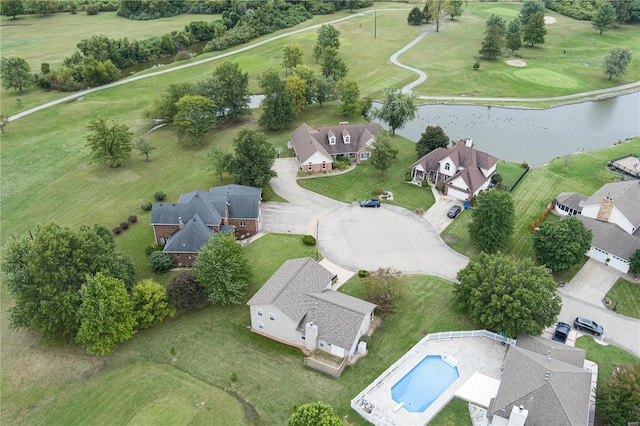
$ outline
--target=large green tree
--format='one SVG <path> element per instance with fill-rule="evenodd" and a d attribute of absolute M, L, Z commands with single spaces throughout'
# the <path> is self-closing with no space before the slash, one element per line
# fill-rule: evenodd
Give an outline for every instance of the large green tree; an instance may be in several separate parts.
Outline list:
<path fill-rule="evenodd" d="M 322 75 L 335 81 L 339 81 L 345 78 L 348 72 L 348 68 L 345 62 L 338 54 L 338 50 L 332 47 L 327 47 L 323 52 L 321 58 L 321 67 Z"/>
<path fill-rule="evenodd" d="M 315 403 L 308 403 L 298 407 L 294 407 L 294 412 L 287 422 L 287 426 L 342 426 L 343 424 L 338 416 L 334 412 L 331 406 L 322 402 L 317 402 Z"/>
<path fill-rule="evenodd" d="M 216 114 L 216 104 L 208 98 L 198 95 L 186 95 L 178 100 L 175 107 L 177 108 L 173 123 L 177 127 L 180 140 L 183 140 L 185 136 L 189 136 L 190 144 L 194 146 L 200 146 L 205 135 L 216 127 L 218 122 L 218 118 Z"/>
<path fill-rule="evenodd" d="M 259 83 L 266 97 L 262 102 L 263 112 L 259 119 L 259 125 L 270 130 L 280 130 L 286 127 L 294 121 L 296 115 L 293 100 L 292 94 L 287 90 L 285 81 L 281 79 L 277 71 L 270 69 L 262 74 L 259 78 Z"/>
<path fill-rule="evenodd" d="M 234 183 L 261 188 L 268 184 L 272 177 L 276 177 L 277 173 L 272 169 L 275 159 L 275 150 L 272 144 L 268 140 L 265 134 L 248 127 L 245 127 L 239 131 L 233 142 L 235 155 L 232 162 L 232 171 Z"/>
<path fill-rule="evenodd" d="M 0 75 L 2 78 L 2 87 L 6 89 L 17 89 L 20 94 L 22 94 L 23 90 L 33 84 L 34 79 L 30 67 L 24 58 L 13 56 L 0 58 Z"/>
<path fill-rule="evenodd" d="M 136 324 L 131 302 L 123 281 L 98 272 L 93 276 L 89 276 L 80 289 L 81 303 L 77 312 L 80 325 L 75 341 L 86 347 L 87 353 L 105 355 L 114 351 L 119 344 L 131 338 L 135 333 L 134 328 Z"/>
<path fill-rule="evenodd" d="M 596 392 L 596 406 L 599 416 L 603 418 L 607 425 L 616 426 L 625 426 L 637 423 L 640 419 L 640 361 L 633 364 L 622 364 L 617 366 L 612 376 L 602 383 L 599 383 Z"/>
<path fill-rule="evenodd" d="M 150 118 L 164 120 L 171 122 L 173 121 L 177 110 L 176 104 L 178 100 L 187 95 L 191 95 L 195 94 L 193 85 L 189 82 L 181 83 L 170 84 L 167 88 L 165 92 L 159 100 L 156 100 L 152 108 L 148 113 Z M 208 96 L 202 93 L 198 93 L 203 96 Z"/>
<path fill-rule="evenodd" d="M 496 26 L 490 26 L 488 28 L 480 50 L 479 51 L 483 58 L 488 59 L 495 59 L 501 55 L 501 45 L 503 41 L 503 37 L 499 34 L 499 28 Z"/>
<path fill-rule="evenodd" d="M 406 276 L 399 270 L 387 267 L 388 268 L 380 268 L 367 277 L 362 280 L 364 291 L 364 296 L 366 300 L 377 305 L 377 309 L 384 314 L 393 314 L 394 302 L 403 292 L 406 281 Z"/>
<path fill-rule="evenodd" d="M 334 80 L 323 76 L 318 76 L 315 82 L 315 88 L 314 99 L 321 107 L 324 102 L 329 100 L 333 98 L 336 92 L 336 84 Z M 343 112 L 344 114 L 344 107 Z"/>
<path fill-rule="evenodd" d="M 461 16 L 463 12 L 463 0 L 450 0 L 447 11 L 452 20 L 454 20 L 456 16 Z"/>
<path fill-rule="evenodd" d="M 45 15 L 57 12 L 59 9 L 60 3 L 56 0 L 27 0 L 26 3 L 27 8 L 33 12 L 33 13 Z"/>
<path fill-rule="evenodd" d="M 450 7 L 450 0 L 428 0 L 425 4 L 425 8 L 424 15 L 430 19 L 434 19 L 436 26 L 436 32 L 439 32 L 439 25 L 441 20 L 449 13 Z"/>
<path fill-rule="evenodd" d="M 15 21 L 16 16 L 24 13 L 24 0 L 0 0 L 0 6 L 2 15 L 7 16 L 11 16 Z"/>
<path fill-rule="evenodd" d="M 283 59 L 282 63 L 286 73 L 293 70 L 297 66 L 302 64 L 302 58 L 303 54 L 301 46 L 297 42 L 292 44 L 288 44 L 283 47 Z"/>
<path fill-rule="evenodd" d="M 370 160 L 370 164 L 383 175 L 385 171 L 389 169 L 394 161 L 397 150 L 393 148 L 390 137 L 387 132 L 382 131 L 377 134 L 374 140 L 371 144 L 372 156 Z"/>
<path fill-rule="evenodd" d="M 227 151 L 222 150 L 219 146 L 213 145 L 208 153 L 208 158 L 211 160 L 214 171 L 219 174 L 220 182 L 223 182 L 223 173 L 232 173 L 233 158 L 233 154 Z"/>
<path fill-rule="evenodd" d="M 166 289 L 160 284 L 150 279 L 145 279 L 135 284 L 132 291 L 132 301 L 133 313 L 136 323 L 136 328 L 141 329 L 148 328 L 161 322 L 168 316 L 173 317 L 175 313 L 175 309 L 169 302 Z"/>
<path fill-rule="evenodd" d="M 449 145 L 450 141 L 449 137 L 445 133 L 443 129 L 439 126 L 427 126 L 420 139 L 416 144 L 416 151 L 419 159 L 420 158 L 437 148 L 445 148 Z"/>
<path fill-rule="evenodd" d="M 522 30 L 521 23 L 519 19 L 514 19 L 508 23 L 506 35 L 505 37 L 506 41 L 506 46 L 511 52 L 513 54 L 522 47 Z"/>
<path fill-rule="evenodd" d="M 248 73 L 242 71 L 237 63 L 226 61 L 217 67 L 209 78 L 194 84 L 193 89 L 194 94 L 204 96 L 212 100 L 216 106 L 216 113 L 218 117 L 223 117 L 233 119 L 252 114 L 249 107 L 250 102 L 249 79 Z"/>
<path fill-rule="evenodd" d="M 543 264 L 555 271 L 559 272 L 564 271 L 579 263 L 590 248 L 593 234 L 580 220 L 574 217 L 567 217 L 559 221 L 545 221 L 538 226 L 533 235 L 533 245 L 538 263 Z"/>
<path fill-rule="evenodd" d="M 120 72 L 112 62 L 108 59 L 102 62 L 98 61 L 91 56 L 84 56 L 80 65 L 80 73 L 84 86 L 93 87 L 110 83 L 120 78 Z"/>
<path fill-rule="evenodd" d="M 298 77 L 305 82 L 305 100 L 306 104 L 312 104 L 314 100 L 317 89 L 317 78 L 315 71 L 311 68 L 307 66 L 303 65 L 298 65 L 292 70 L 293 75 Z"/>
<path fill-rule="evenodd" d="M 545 8 L 544 4 L 542 0 L 523 0 L 520 12 L 519 17 L 524 28 L 531 17 L 538 12 L 544 14 Z"/>
<path fill-rule="evenodd" d="M 214 234 L 207 244 L 200 249 L 195 266 L 195 273 L 198 281 L 205 289 L 208 295 L 208 300 L 212 303 L 219 303 L 223 305 L 231 303 L 237 304 L 241 302 L 252 276 L 251 266 L 241 245 L 237 243 L 232 232 L 222 234 Z"/>
<path fill-rule="evenodd" d="M 554 292 L 556 285 L 552 276 L 546 273 L 544 267 L 538 267 L 529 259 L 519 259 L 499 253 L 492 255 L 483 253 L 471 258 L 467 266 L 458 272 L 457 277 L 460 282 L 454 289 L 457 298 L 464 307 L 471 319 L 490 331 L 501 332 L 514 339 L 520 333 L 539 335 L 544 328 L 554 325 L 561 309 L 561 298 Z"/>
<path fill-rule="evenodd" d="M 286 87 L 290 94 L 291 94 L 294 107 L 296 114 L 302 113 L 306 105 L 306 96 L 307 92 L 306 85 L 305 81 L 295 75 L 287 77 L 285 81 Z"/>
<path fill-rule="evenodd" d="M 403 128 L 406 123 L 415 118 L 416 107 L 414 101 L 415 99 L 413 95 L 408 93 L 406 94 L 396 89 L 385 89 L 385 100 L 381 108 L 377 109 L 373 112 L 374 117 L 385 123 L 391 128 L 392 134 L 395 134 L 395 130 Z"/>
<path fill-rule="evenodd" d="M 123 161 L 130 157 L 133 147 L 133 133 L 126 124 L 120 123 L 112 121 L 108 124 L 104 118 L 100 118 L 90 119 L 86 127 L 89 132 L 85 137 L 87 142 L 86 145 L 91 151 L 91 163 L 108 164 L 112 167 L 120 167 Z"/>
<path fill-rule="evenodd" d="M 523 34 L 523 42 L 529 44 L 531 48 L 536 44 L 544 44 L 545 40 L 545 36 L 547 32 L 544 21 L 544 16 L 542 12 L 538 12 L 531 16 L 527 23 L 524 27 Z"/>
<path fill-rule="evenodd" d="M 413 25 L 418 25 L 422 24 L 425 20 L 425 17 L 421 9 L 417 7 L 414 7 L 409 13 L 407 17 L 407 20 L 408 24 Z"/>
<path fill-rule="evenodd" d="M 339 41 L 340 31 L 336 29 L 336 28 L 329 24 L 323 24 L 320 28 L 317 33 L 317 40 L 314 46 L 313 51 L 313 55 L 317 64 L 320 59 L 326 48 L 331 47 L 337 50 L 340 46 L 340 39 Z"/>
<path fill-rule="evenodd" d="M 510 194 L 504 191 L 493 190 L 491 191 L 481 191 L 478 195 L 475 200 L 474 206 L 471 210 L 471 216 L 472 220 L 468 225 L 468 229 L 471 239 L 482 250 L 490 253 L 507 246 L 513 233 L 515 214 L 514 204 Z"/>
<path fill-rule="evenodd" d="M 605 58 L 603 66 L 605 75 L 607 75 L 610 81 L 614 77 L 619 77 L 625 74 L 628 66 L 631 61 L 632 55 L 633 54 L 630 49 L 624 48 L 613 48 Z"/>
<path fill-rule="evenodd" d="M 493 26 L 497 27 L 500 35 L 502 36 L 506 34 L 507 26 L 505 19 L 501 16 L 496 14 L 492 14 L 486 22 L 486 26 L 485 33 Z"/>
<path fill-rule="evenodd" d="M 56 342 L 73 342 L 80 327 L 77 312 L 81 302 L 80 291 L 88 276 L 92 276 L 98 272 L 122 280 L 127 288 L 133 284 L 134 274 L 132 262 L 116 251 L 115 243 L 111 234 L 106 228 L 97 225 L 92 228 L 84 226 L 77 233 L 53 223 L 36 226 L 33 233 L 18 238 L 10 239 L 6 244 L 3 255 L 3 264 L 4 280 L 16 304 L 10 311 L 9 323 L 11 328 L 25 328 L 39 333 L 42 341 L 49 344 Z"/>
<path fill-rule="evenodd" d="M 358 110 L 360 95 L 360 91 L 357 82 L 351 79 L 347 79 L 340 82 L 337 87 L 337 91 L 341 101 L 341 106 L 342 114 L 347 117 L 355 114 Z"/>
<path fill-rule="evenodd" d="M 598 30 L 601 36 L 603 32 L 612 28 L 617 18 L 617 14 L 616 10 L 612 4 L 608 2 L 602 2 L 595 13 L 592 18 L 592 25 Z"/>

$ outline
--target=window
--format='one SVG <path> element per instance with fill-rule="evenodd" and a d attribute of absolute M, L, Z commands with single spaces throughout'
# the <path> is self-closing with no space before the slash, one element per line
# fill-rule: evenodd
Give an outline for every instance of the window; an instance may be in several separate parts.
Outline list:
<path fill-rule="evenodd" d="M 302 340 L 306 340 L 306 336 L 305 333 L 301 333 L 301 338 Z"/>
<path fill-rule="evenodd" d="M 176 258 L 180 258 L 180 253 L 176 253 L 175 256 L 176 254 Z"/>
<path fill-rule="evenodd" d="M 311 171 L 313 170 L 313 165 L 310 161 L 310 163 L 308 163 L 308 170 Z"/>
<path fill-rule="evenodd" d="M 329 136 L 329 144 L 331 145 L 335 145 L 336 143 L 336 138 L 335 136 L 331 136 L 330 138 Z"/>
<path fill-rule="evenodd" d="M 450 170 L 450 165 L 449 163 L 445 163 L 445 170 L 448 170 L 446 171 Z"/>
<path fill-rule="evenodd" d="M 270 312 L 269 315 L 269 317 L 271 321 L 275 321 L 275 314 Z"/>
<path fill-rule="evenodd" d="M 241 221 L 239 224 L 239 226 L 244 227 L 246 226 L 246 222 Z"/>
<path fill-rule="evenodd" d="M 322 164 L 322 170 L 326 170 L 327 167 L 326 162 L 327 161 L 323 161 Z"/>
<path fill-rule="evenodd" d="M 319 347 L 324 348 L 325 346 L 325 342 L 324 340 L 320 340 L 319 343 Z"/>
<path fill-rule="evenodd" d="M 263 316 L 263 310 L 259 308 L 258 308 L 257 312 L 258 316 Z"/>
<path fill-rule="evenodd" d="M 364 151 L 360 153 L 360 160 L 368 160 L 370 156 L 370 153 L 368 151 Z"/>
<path fill-rule="evenodd" d="M 263 328 L 264 330 L 264 323 L 261 321 L 259 321 L 258 324 L 258 328 L 262 330 Z"/>
<path fill-rule="evenodd" d="M 350 142 L 350 137 L 349 135 L 345 135 L 344 138 L 344 142 L 345 144 L 349 144 Z"/>

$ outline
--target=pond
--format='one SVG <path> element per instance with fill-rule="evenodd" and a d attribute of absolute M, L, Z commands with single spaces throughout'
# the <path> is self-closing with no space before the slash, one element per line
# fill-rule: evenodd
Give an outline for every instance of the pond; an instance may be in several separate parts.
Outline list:
<path fill-rule="evenodd" d="M 453 140 L 472 138 L 476 148 L 494 155 L 502 160 L 517 162 L 527 161 L 531 165 L 543 165 L 555 158 L 573 153 L 598 149 L 612 145 L 616 141 L 640 134 L 640 91 L 625 95 L 597 101 L 571 104 L 548 109 L 528 109 L 492 107 L 474 105 L 451 105 L 439 104 L 419 106 L 415 119 L 396 133 L 416 142 L 428 126 L 441 126 L 449 138 Z"/>

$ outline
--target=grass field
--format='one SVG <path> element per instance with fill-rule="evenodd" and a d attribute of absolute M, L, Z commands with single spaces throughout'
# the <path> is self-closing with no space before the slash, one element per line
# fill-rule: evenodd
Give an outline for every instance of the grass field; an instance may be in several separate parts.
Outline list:
<path fill-rule="evenodd" d="M 522 164 L 501 161 L 497 165 L 497 173 L 501 174 L 502 180 L 500 184 L 500 188 L 510 190 L 513 186 L 523 174 L 527 170 L 522 168 Z"/>
<path fill-rule="evenodd" d="M 618 313 L 635 318 L 640 319 L 640 284 L 636 279 L 636 282 L 631 282 L 621 278 L 620 277 L 606 295 L 611 301 L 611 307 L 615 306 Z"/>
<path fill-rule="evenodd" d="M 577 339 L 576 343 L 576 347 L 583 349 L 587 351 L 586 358 L 598 364 L 598 382 L 601 383 L 611 377 L 616 365 L 624 363 L 629 364 L 640 362 L 640 359 L 632 354 L 614 346 L 605 346 L 598 343 L 591 336 L 582 336 Z"/>
<path fill-rule="evenodd" d="M 429 423 L 430 426 L 470 426 L 473 424 L 469 415 L 469 403 L 459 398 L 453 398 Z"/>

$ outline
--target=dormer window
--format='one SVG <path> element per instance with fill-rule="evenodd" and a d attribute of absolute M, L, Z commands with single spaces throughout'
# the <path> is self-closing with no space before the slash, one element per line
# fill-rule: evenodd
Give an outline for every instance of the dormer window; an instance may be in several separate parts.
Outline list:
<path fill-rule="evenodd" d="M 448 171 L 449 169 L 450 171 L 450 165 L 449 163 L 445 163 L 445 165 L 444 169 Z"/>
<path fill-rule="evenodd" d="M 336 137 L 334 136 L 330 136 L 329 139 L 329 144 L 331 145 L 335 145 L 336 143 Z"/>
<path fill-rule="evenodd" d="M 343 138 L 345 144 L 349 144 L 350 142 L 350 137 L 349 135 L 345 135 Z"/>

